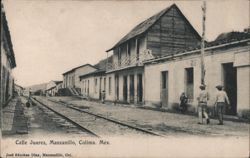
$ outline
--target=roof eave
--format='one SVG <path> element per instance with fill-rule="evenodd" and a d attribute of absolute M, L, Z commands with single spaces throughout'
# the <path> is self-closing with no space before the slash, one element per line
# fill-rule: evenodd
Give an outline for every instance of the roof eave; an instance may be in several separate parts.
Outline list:
<path fill-rule="evenodd" d="M 1 11 L 1 22 L 3 26 L 4 34 L 4 38 L 5 38 L 8 45 L 9 50 L 10 54 L 11 67 L 12 69 L 16 67 L 15 55 L 13 50 L 13 46 L 12 43 L 9 29 L 8 24 L 5 13 L 4 11 Z M 3 9 L 3 6 L 1 6 L 1 9 Z"/>

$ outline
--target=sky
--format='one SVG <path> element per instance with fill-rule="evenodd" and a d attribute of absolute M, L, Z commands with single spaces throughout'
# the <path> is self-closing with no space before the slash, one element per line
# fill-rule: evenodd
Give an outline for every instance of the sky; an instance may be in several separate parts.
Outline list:
<path fill-rule="evenodd" d="M 201 36 L 202 29 L 202 10 L 201 12 L 202 1 L 92 1 L 70 0 L 3 0 L 4 7 L 6 14 L 16 59 L 17 66 L 13 71 L 16 83 L 24 87 L 36 84 L 48 82 L 52 80 L 62 80 L 62 73 L 67 71 L 73 68 L 87 63 L 91 64 L 95 64 L 100 60 L 106 58 L 107 55 L 105 51 L 109 49 L 134 27 L 151 16 L 174 3 L 178 6 L 183 13 Z M 246 0 L 225 0 L 219 1 L 211 0 L 207 1 L 206 26 L 206 40 L 211 41 L 215 39 L 220 33 L 234 31 L 243 31 L 243 29 L 249 27 L 249 9 L 250 1 Z"/>

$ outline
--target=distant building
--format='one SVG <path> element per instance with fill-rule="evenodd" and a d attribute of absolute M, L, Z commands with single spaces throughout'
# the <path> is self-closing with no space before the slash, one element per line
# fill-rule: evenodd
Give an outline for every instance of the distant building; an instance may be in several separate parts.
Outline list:
<path fill-rule="evenodd" d="M 80 76 L 81 86 L 81 94 L 86 97 L 90 99 L 99 99 L 100 101 L 102 92 L 104 89 L 106 92 L 106 81 L 105 70 L 96 70 L 96 71 L 83 75 Z"/>
<path fill-rule="evenodd" d="M 81 90 L 80 89 L 81 87 L 80 76 L 97 70 L 98 69 L 89 64 L 85 64 L 85 65 L 80 66 L 72 69 L 64 73 L 63 74 L 63 88 L 68 90 L 69 91 L 74 95 L 79 95 Z"/>
<path fill-rule="evenodd" d="M 107 89 L 106 83 L 107 85 L 106 76 L 106 72 L 107 64 L 110 62 L 112 62 L 112 56 L 111 56 L 106 59 L 104 59 L 100 61 L 96 64 L 93 66 L 98 69 L 97 70 L 80 76 L 81 88 L 81 94 L 89 99 L 101 99 L 102 92 L 105 91 L 106 93 L 106 87 Z"/>
<path fill-rule="evenodd" d="M 63 81 L 51 81 L 47 84 L 45 92 L 47 97 L 48 96 L 57 96 L 58 94 L 59 89 L 63 88 L 62 87 Z"/>
<path fill-rule="evenodd" d="M 210 107 L 214 106 L 216 90 L 215 86 L 220 84 L 224 86 L 224 89 L 228 94 L 232 109 L 226 108 L 226 114 L 231 115 L 237 115 L 242 116 L 250 113 L 249 105 L 250 105 L 249 93 L 250 85 L 250 34 L 241 32 L 230 32 L 219 35 L 215 41 L 206 44 L 204 59 L 206 73 L 205 74 L 205 83 L 210 96 L 209 102 L 208 103 Z M 148 106 L 162 106 L 162 108 L 171 109 L 176 107 L 179 103 L 180 93 L 185 92 L 188 97 L 188 102 L 190 105 L 189 110 L 194 111 L 196 110 L 198 104 L 197 99 L 201 82 L 201 73 L 200 50 L 198 47 L 194 49 L 183 51 L 173 55 L 167 55 L 160 58 L 155 58 L 144 62 L 145 79 L 145 104 Z"/>
<path fill-rule="evenodd" d="M 17 95 L 22 96 L 24 91 L 24 88 L 16 84 L 15 85 L 15 91 Z"/>
<path fill-rule="evenodd" d="M 15 57 L 11 40 L 11 38 L 7 21 L 3 6 L 2 2 L 1 5 L 1 54 L 0 58 L 1 65 L 0 72 L 1 76 L 0 79 L 1 83 L 0 87 L 0 105 L 4 105 L 10 100 L 13 95 L 14 87 L 14 79 L 12 73 L 12 69 L 16 67 L 16 64 Z"/>
<path fill-rule="evenodd" d="M 106 52 L 113 51 L 113 57 L 112 62 L 107 65 L 106 77 L 108 81 L 109 92 L 106 96 L 107 100 L 130 103 L 143 104 L 145 97 L 145 80 L 147 80 L 144 76 L 144 68 L 143 61 L 154 58 L 158 58 L 167 55 L 173 55 L 180 51 L 200 45 L 201 37 L 186 18 L 177 6 L 174 4 L 163 10 L 146 20 L 142 22 L 135 27 L 116 44 Z"/>

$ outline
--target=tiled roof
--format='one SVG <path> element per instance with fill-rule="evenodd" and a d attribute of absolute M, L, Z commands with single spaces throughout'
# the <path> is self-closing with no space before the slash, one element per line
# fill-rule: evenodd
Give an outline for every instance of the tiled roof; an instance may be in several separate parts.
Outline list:
<path fill-rule="evenodd" d="M 80 66 L 79 66 L 72 69 L 68 71 L 63 73 L 63 75 L 67 74 L 74 71 L 79 68 L 83 67 L 88 66 L 95 68 L 97 67 L 95 67 L 90 64 L 85 64 Z"/>
<path fill-rule="evenodd" d="M 226 33 L 223 33 L 219 35 L 216 39 L 216 40 L 210 42 L 206 42 L 205 44 L 205 48 L 207 49 L 211 48 L 215 46 L 219 46 L 225 44 L 230 44 L 240 42 L 247 40 L 250 40 L 250 33 L 248 32 L 230 32 Z M 187 49 L 176 53 L 176 55 L 181 54 L 186 52 L 190 52 L 195 51 L 195 52 L 200 51 L 201 47 L 202 46 L 197 46 L 199 47 L 195 47 L 189 48 Z M 159 60 L 161 60 L 161 58 L 170 57 L 174 55 L 164 55 L 166 56 L 156 57 L 153 59 L 148 60 L 148 61 L 156 59 Z"/>
<path fill-rule="evenodd" d="M 111 56 L 107 58 L 100 61 L 96 64 L 93 66 L 101 70 L 106 70 L 106 64 L 107 62 L 110 63 L 112 62 L 113 56 Z"/>
<path fill-rule="evenodd" d="M 55 81 L 53 82 L 57 85 L 63 82 L 64 81 Z"/>
<path fill-rule="evenodd" d="M 248 32 L 237 32 L 231 31 L 233 32 L 224 33 L 220 34 L 214 41 L 208 42 L 205 43 L 205 48 L 211 47 L 223 44 L 232 43 L 230 42 L 240 41 L 246 39 L 250 39 L 250 33 Z M 176 52 L 178 53 L 176 54 L 181 53 L 189 51 L 197 50 L 201 49 L 201 46 L 196 46 L 198 47 L 191 47 L 185 50 L 178 52 Z M 166 56 L 168 56 L 167 54 Z"/>
<path fill-rule="evenodd" d="M 238 41 L 244 39 L 250 38 L 250 33 L 248 32 L 239 32 L 233 31 L 231 32 L 223 33 L 218 36 L 214 41 L 207 43 L 207 46 L 211 46 L 220 44 L 227 43 L 234 41 Z"/>
<path fill-rule="evenodd" d="M 88 73 L 89 74 L 86 74 L 79 76 L 80 79 L 84 77 L 91 76 L 92 75 L 105 74 L 106 71 L 104 70 L 96 70 L 96 71 Z"/>

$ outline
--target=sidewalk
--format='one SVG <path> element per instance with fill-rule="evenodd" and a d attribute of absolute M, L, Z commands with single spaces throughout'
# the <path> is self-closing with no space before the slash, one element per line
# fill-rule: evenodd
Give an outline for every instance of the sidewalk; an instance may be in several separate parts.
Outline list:
<path fill-rule="evenodd" d="M 19 138 L 38 138 L 42 136 L 56 137 L 60 136 L 61 137 L 68 137 L 70 132 L 70 138 L 82 136 L 85 134 L 74 127 L 70 128 L 66 125 L 65 121 L 55 121 L 58 115 L 55 115 L 37 105 L 33 104 L 29 107 L 26 107 L 27 98 L 23 97 L 16 97 L 10 101 L 8 105 L 3 109 L 3 128 L 2 130 L 4 138 L 14 138 L 12 137 Z"/>
<path fill-rule="evenodd" d="M 26 116 L 24 114 L 24 101 L 21 101 L 21 99 L 17 97 L 16 97 L 10 101 L 7 106 L 4 107 L 3 112 L 3 125 L 2 130 L 3 136 L 9 135 L 22 134 L 28 134 L 28 120 Z"/>
<path fill-rule="evenodd" d="M 85 100 L 81 100 L 73 97 L 52 97 L 48 99 L 53 99 L 55 100 L 73 104 L 76 106 L 84 108 L 88 107 L 90 112 L 91 112 L 130 124 L 135 125 L 138 127 L 153 131 L 162 135 L 169 136 L 181 136 L 185 135 L 202 136 L 249 136 L 249 123 L 226 121 L 223 123 L 226 125 L 221 126 L 217 125 L 218 121 L 213 119 L 209 125 L 201 125 L 197 124 L 198 120 L 196 116 L 178 114 L 174 113 L 164 112 L 149 110 L 133 107 L 126 105 L 122 105 L 118 104 L 114 105 L 110 103 L 103 104 L 96 102 L 90 102 Z"/>

